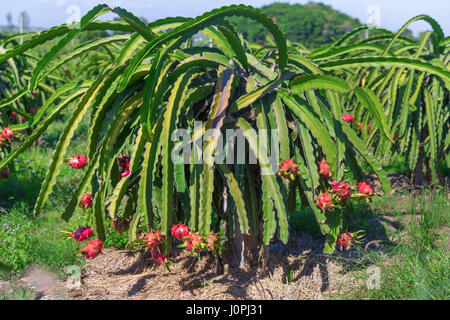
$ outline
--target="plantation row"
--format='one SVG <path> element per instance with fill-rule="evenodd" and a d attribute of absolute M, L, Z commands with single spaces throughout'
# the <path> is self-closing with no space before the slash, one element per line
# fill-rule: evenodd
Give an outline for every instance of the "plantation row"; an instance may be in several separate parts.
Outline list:
<path fill-rule="evenodd" d="M 86 14 L 78 24 L 55 27 L 39 34 L 13 35 L 0 40 L 0 49 L 1 175 L 3 179 L 14 173 L 14 159 L 35 142 L 61 113 L 70 112 L 71 116 L 59 139 L 34 208 L 34 216 L 41 214 L 51 193 L 61 166 L 67 164 L 80 171 L 80 182 L 61 217 L 68 222 L 79 206 L 85 211 L 86 225 L 70 234 L 75 240 L 85 241 L 96 235 L 82 250 L 89 259 L 99 254 L 109 228 L 129 233 L 130 245 L 148 246 L 156 263 L 167 264 L 174 238 L 194 253 L 204 250 L 220 252 L 250 235 L 266 246 L 276 237 L 287 244 L 289 234 L 288 215 L 295 211 L 297 200 L 313 210 L 321 231 L 326 237 L 324 253 L 332 253 L 337 245 L 347 246 L 361 237 L 361 232 L 346 233 L 342 230 L 344 210 L 350 201 L 369 201 L 374 194 L 372 187 L 363 181 L 366 171 L 377 174 L 384 192 L 390 192 L 390 183 L 383 168 L 396 155 L 406 156 L 411 176 L 418 183 L 443 183 L 449 166 L 449 41 L 435 20 L 425 14 L 412 18 L 396 33 L 380 28 L 370 37 L 361 37 L 370 27 L 364 26 L 355 29 L 333 43 L 311 51 L 296 43 L 289 43 L 271 19 L 252 7 L 240 5 L 220 8 L 194 18 L 168 18 L 145 24 L 125 9 L 99 5 Z M 203 162 L 173 163 L 171 156 L 177 145 L 172 136 L 178 127 L 193 133 L 192 152 L 206 131 L 223 133 L 228 129 L 242 129 L 246 142 L 246 160 L 252 152 L 259 164 L 229 164 L 207 161 L 217 156 L 218 134 L 211 135 L 202 148 Z M 245 17 L 265 27 L 267 45 L 250 44 L 238 34 L 227 19 L 233 16 Z M 64 160 L 66 150 L 77 127 L 86 115 L 90 120 L 86 152 Z M 427 21 L 432 28 L 419 43 L 400 36 L 408 26 L 418 20 Z M 270 147 L 259 139 L 259 132 L 278 132 L 279 154 L 273 155 Z M 269 157 L 279 158 L 279 173 L 261 174 L 270 164 Z M 192 39 L 199 31 L 213 41 L 213 47 L 195 43 Z M 122 21 L 99 22 L 94 19 L 108 12 L 116 13 Z M 78 42 L 81 35 L 106 31 L 101 37 Z M 193 124 L 199 121 L 203 124 L 199 131 Z M 20 37 L 26 38 L 22 45 L 17 44 Z"/>

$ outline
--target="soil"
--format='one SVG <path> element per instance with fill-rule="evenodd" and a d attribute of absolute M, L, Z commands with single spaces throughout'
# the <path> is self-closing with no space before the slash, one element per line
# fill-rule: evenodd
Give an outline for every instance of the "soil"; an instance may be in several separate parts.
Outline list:
<path fill-rule="evenodd" d="M 418 193 L 420 189 L 413 184 L 407 176 L 397 173 L 396 173 L 386 175 L 388 179 L 391 183 L 391 194 L 406 191 L 410 193 Z M 378 178 L 376 174 L 368 174 L 364 177 L 364 181 L 368 183 L 373 187 L 375 192 L 382 194 L 381 183 Z"/>
<path fill-rule="evenodd" d="M 152 300 L 267 300 L 328 299 L 338 293 L 343 293 L 358 285 L 356 278 L 350 273 L 344 271 L 344 264 L 322 254 L 323 245 L 321 240 L 317 240 L 306 234 L 289 242 L 287 247 L 276 241 L 272 246 L 267 271 L 263 273 L 257 264 L 242 269 L 225 266 L 226 273 L 219 276 L 215 274 L 214 259 L 211 255 L 202 256 L 200 260 L 180 249 L 175 249 L 170 256 L 174 263 L 170 268 L 170 272 L 162 267 L 155 267 L 148 253 L 138 252 L 134 253 L 126 250 L 105 249 L 103 254 L 88 262 L 82 276 L 80 288 L 68 289 L 65 280 L 58 280 L 44 269 L 34 266 L 28 269 L 17 283 L 30 287 L 37 292 L 35 299 L 44 300 L 64 299 L 101 300 L 143 299 Z M 348 259 L 352 251 L 343 251 L 336 254 Z"/>
<path fill-rule="evenodd" d="M 144 252 L 133 252 L 108 248 L 101 255 L 87 262 L 81 276 L 81 286 L 68 290 L 67 282 L 70 277 L 60 280 L 42 267 L 32 266 L 26 270 L 23 276 L 15 282 L 14 286 L 31 288 L 36 292 L 35 299 L 42 300 L 113 300 L 133 299 L 164 300 L 269 300 L 330 299 L 353 289 L 363 284 L 347 267 L 360 263 L 355 248 L 348 250 L 336 250 L 335 254 L 328 256 L 322 254 L 324 240 L 315 238 L 308 234 L 291 238 L 287 245 L 277 242 L 272 243 L 267 271 L 262 272 L 257 262 L 240 269 L 225 265 L 225 274 L 215 275 L 215 259 L 210 255 L 201 256 L 200 260 L 181 249 L 175 249 L 171 254 L 172 264 L 169 271 L 162 267 L 155 267 L 149 254 Z M 375 232 L 379 237 L 370 237 L 370 242 L 360 246 L 366 250 L 380 250 L 381 233 Z M 8 283 L 0 283 L 0 293 L 7 290 Z"/>

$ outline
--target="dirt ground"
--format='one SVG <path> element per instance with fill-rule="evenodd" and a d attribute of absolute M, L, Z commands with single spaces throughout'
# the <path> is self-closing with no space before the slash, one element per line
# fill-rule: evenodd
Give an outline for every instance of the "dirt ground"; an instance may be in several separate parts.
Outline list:
<path fill-rule="evenodd" d="M 83 276 L 83 284 L 81 289 L 73 291 L 69 293 L 77 298 L 98 299 L 150 299 L 154 300 L 193 299 L 209 300 L 258 299 L 282 300 L 287 299 L 319 299 L 337 292 L 341 286 L 351 287 L 353 279 L 348 275 L 341 274 L 342 268 L 324 257 L 314 256 L 307 252 L 299 256 L 287 256 L 283 254 L 272 253 L 269 262 L 269 271 L 264 274 L 260 273 L 258 266 L 247 267 L 243 269 L 232 269 L 226 266 L 227 273 L 219 276 L 215 275 L 214 259 L 210 256 L 203 257 L 200 261 L 195 257 L 187 255 L 185 251 L 176 251 L 172 256 L 174 264 L 170 272 L 160 267 L 155 269 L 149 257 L 138 253 L 132 254 L 126 251 L 108 250 L 105 254 L 91 262 Z M 292 284 L 287 283 L 287 275 L 290 267 L 292 271 Z"/>
<path fill-rule="evenodd" d="M 101 300 L 143 299 L 156 300 L 278 300 L 329 299 L 339 293 L 343 293 L 355 286 L 361 285 L 351 272 L 345 272 L 343 260 L 352 258 L 353 251 L 340 251 L 330 258 L 322 254 L 323 243 L 308 235 L 304 235 L 289 242 L 287 246 L 277 243 L 272 244 L 267 272 L 262 273 L 257 264 L 240 269 L 225 265 L 225 273 L 219 276 L 215 274 L 214 258 L 206 254 L 200 260 L 180 249 L 175 249 L 170 256 L 173 261 L 170 272 L 162 267 L 155 268 L 149 253 L 135 253 L 125 250 L 105 249 L 103 254 L 88 262 L 81 276 L 81 287 L 73 289 L 67 289 L 68 278 L 61 281 L 42 268 L 35 266 L 30 267 L 18 281 L 18 285 L 24 285 L 33 289 L 37 294 L 35 299 L 46 300 L 64 299 Z M 338 264 L 336 257 L 343 259 Z"/>

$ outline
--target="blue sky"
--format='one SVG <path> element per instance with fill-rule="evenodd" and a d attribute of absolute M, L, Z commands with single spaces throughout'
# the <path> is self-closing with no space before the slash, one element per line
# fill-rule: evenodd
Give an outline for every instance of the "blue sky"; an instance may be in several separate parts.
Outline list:
<path fill-rule="evenodd" d="M 20 11 L 27 11 L 31 18 L 31 26 L 49 27 L 65 23 L 72 17 L 77 15 L 77 6 L 82 16 L 96 4 L 105 3 L 111 6 L 122 6 L 136 15 L 145 17 L 149 21 L 169 16 L 186 16 L 193 17 L 218 7 L 233 4 L 245 4 L 258 7 L 275 2 L 268 0 L 243 0 L 239 1 L 223 0 L 99 0 L 0 0 L 0 25 L 7 25 L 6 14 L 11 11 L 14 24 L 18 25 L 18 19 Z M 395 31 L 399 29 L 409 18 L 424 13 L 430 15 L 439 22 L 447 36 L 450 32 L 450 23 L 449 19 L 450 7 L 450 0 L 324 0 L 315 2 L 322 2 L 330 5 L 336 9 L 359 19 L 362 23 L 366 23 L 368 18 L 377 16 L 375 11 L 371 11 L 376 5 L 375 10 L 379 10 L 379 21 L 382 27 Z M 430 29 L 425 22 L 415 22 L 410 28 L 416 35 L 421 31 Z M 309 0 L 296 0 L 282 1 L 277 2 L 305 3 Z M 103 19 L 107 18 L 112 19 L 113 15 L 105 15 Z"/>

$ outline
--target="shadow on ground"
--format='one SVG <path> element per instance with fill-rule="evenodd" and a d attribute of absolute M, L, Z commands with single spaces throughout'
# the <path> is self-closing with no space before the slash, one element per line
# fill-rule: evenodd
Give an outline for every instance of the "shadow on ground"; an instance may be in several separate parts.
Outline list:
<path fill-rule="evenodd" d="M 359 230 L 364 225 L 367 232 L 363 243 L 342 251 L 338 249 L 331 255 L 322 254 L 324 239 L 306 233 L 298 234 L 290 238 L 287 246 L 278 241 L 271 243 L 271 251 L 268 262 L 267 270 L 263 272 L 256 261 L 242 269 L 227 267 L 224 275 L 215 275 L 215 258 L 208 254 L 203 254 L 200 260 L 178 248 L 171 253 L 172 264 L 170 272 L 162 267 L 155 268 L 149 254 L 141 252 L 132 253 L 125 250 L 106 249 L 104 254 L 91 261 L 87 264 L 83 280 L 83 288 L 76 294 L 89 299 L 152 299 L 156 300 L 191 299 L 236 299 L 240 300 L 261 299 L 325 299 L 358 285 L 358 281 L 352 274 L 352 270 L 369 267 L 369 261 L 363 257 L 368 252 L 388 251 L 395 244 L 386 237 L 386 227 L 401 230 L 401 224 L 376 214 L 370 210 L 358 213 L 358 218 L 353 220 L 352 224 L 347 226 L 349 232 Z"/>

